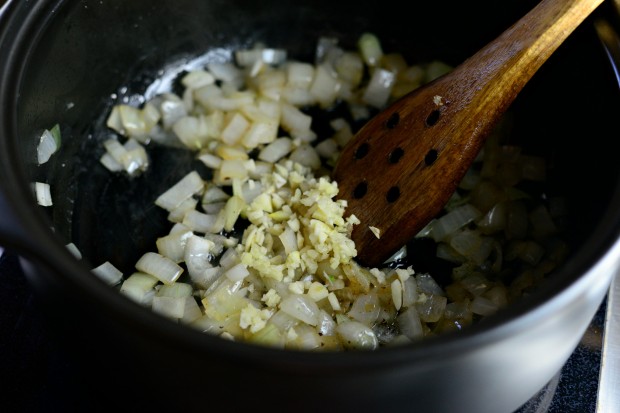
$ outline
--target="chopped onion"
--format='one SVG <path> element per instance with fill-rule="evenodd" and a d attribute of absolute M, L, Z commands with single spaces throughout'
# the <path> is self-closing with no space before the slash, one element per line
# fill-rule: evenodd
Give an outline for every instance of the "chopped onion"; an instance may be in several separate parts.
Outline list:
<path fill-rule="evenodd" d="M 319 308 L 314 301 L 305 296 L 299 295 L 290 295 L 282 300 L 280 304 L 280 309 L 291 316 L 302 321 L 311 326 L 316 326 L 319 321 Z"/>
<path fill-rule="evenodd" d="M 266 162 L 274 163 L 290 153 L 293 145 L 291 139 L 285 137 L 281 137 L 276 139 L 268 145 L 263 148 L 258 155 L 258 159 L 262 160 Z"/>
<path fill-rule="evenodd" d="M 154 276 L 165 284 L 169 284 L 176 281 L 184 270 L 172 260 L 157 253 L 151 252 L 147 252 L 140 257 L 135 266 L 137 270 Z"/>
<path fill-rule="evenodd" d="M 381 108 L 385 106 L 389 98 L 396 79 L 395 73 L 379 68 L 374 71 L 370 81 L 365 90 L 362 98 L 365 103 L 376 108 Z"/>
<path fill-rule="evenodd" d="M 125 295 L 165 316 L 223 338 L 286 349 L 375 349 L 381 345 L 408 343 L 422 337 L 461 328 L 495 312 L 533 288 L 568 255 L 567 246 L 559 237 L 558 219 L 566 215 L 560 204 L 516 186 L 523 180 L 543 181 L 546 167 L 542 158 L 523 154 L 521 147 L 500 145 L 500 131 L 491 136 L 442 212 L 415 236 L 435 243 L 438 258 L 454 263 L 451 282 L 439 284 L 432 273 L 418 273 L 406 264 L 415 250 L 415 244 L 394 254 L 382 268 L 366 268 L 355 262 L 355 246 L 350 237 L 354 225 L 368 225 L 346 214 L 346 203 L 337 198 L 338 185 L 327 177 L 357 128 L 375 112 L 409 92 L 453 69 L 442 61 L 408 63 L 400 53 L 384 53 L 378 37 L 368 32 L 358 38 L 357 50 L 344 50 L 335 38 L 319 38 L 314 63 L 287 60 L 285 50 L 268 48 L 261 44 L 234 52 L 234 58 L 211 60 L 204 67 L 182 72 L 183 93 L 162 93 L 145 102 L 142 108 L 119 104 L 111 110 L 106 124 L 116 133 L 104 141 L 105 152 L 99 161 L 111 171 L 125 172 L 130 177 L 149 168 L 148 145 L 167 145 L 192 152 L 210 178 L 208 183 L 194 170 L 159 195 L 154 204 L 168 212 L 171 231 L 155 240 L 156 252 L 145 253 L 136 264 L 136 272 L 119 286 Z M 327 119 L 313 120 L 317 110 L 327 111 Z M 435 96 L 435 105 L 447 104 L 442 97 Z"/>
<path fill-rule="evenodd" d="M 349 317 L 367 325 L 373 325 L 378 318 L 381 308 L 377 294 L 371 293 L 369 294 L 363 294 L 358 296 L 353 303 L 352 307 L 347 314 Z"/>
<path fill-rule="evenodd" d="M 194 171 L 191 171 L 175 184 L 158 197 L 155 201 L 156 205 L 166 210 L 170 211 L 179 206 L 182 202 L 203 190 L 204 182 L 198 173 Z"/>
<path fill-rule="evenodd" d="M 381 60 L 383 56 L 383 52 L 381 44 L 377 36 L 371 33 L 363 33 L 360 37 L 358 41 L 358 47 L 360 51 L 362 57 L 367 65 L 373 67 L 378 65 Z"/>
<path fill-rule="evenodd" d="M 67 244 L 66 245 L 67 248 L 76 259 L 82 259 L 82 254 L 74 243 L 71 242 Z"/>
<path fill-rule="evenodd" d="M 123 277 L 123 273 L 119 270 L 112 264 L 108 260 L 100 265 L 90 270 L 101 279 L 110 285 L 115 285 L 121 282 Z"/>
<path fill-rule="evenodd" d="M 466 204 L 457 208 L 438 219 L 432 223 L 432 236 L 435 241 L 440 241 L 457 230 L 480 217 L 480 211 L 470 204 Z"/>
<path fill-rule="evenodd" d="M 419 301 L 418 302 L 415 307 L 419 314 L 422 321 L 427 322 L 435 322 L 439 321 L 445 310 L 447 302 L 447 298 L 443 296 L 435 295 L 428 295 L 425 300 Z"/>
<path fill-rule="evenodd" d="M 333 71 L 325 65 L 321 65 L 316 68 L 315 76 L 311 85 L 310 84 L 309 92 L 323 108 L 330 107 L 335 101 L 341 87 L 341 83 Z"/>
<path fill-rule="evenodd" d="M 149 304 L 154 295 L 154 286 L 158 283 L 158 279 L 148 274 L 139 272 L 135 272 L 128 277 L 122 284 L 120 288 L 120 292 L 128 296 L 128 297 L 141 304 Z"/>
<path fill-rule="evenodd" d="M 224 273 L 227 277 L 233 281 L 240 281 L 242 280 L 249 275 L 249 272 L 244 264 L 240 263 L 230 268 Z"/>
<path fill-rule="evenodd" d="M 407 337 L 411 340 L 416 340 L 422 338 L 424 334 L 422 324 L 418 313 L 415 307 L 409 307 L 404 311 L 400 313 L 397 317 L 398 326 L 401 332 Z"/>
<path fill-rule="evenodd" d="M 186 297 L 177 297 L 155 296 L 152 301 L 152 307 L 153 311 L 165 316 L 177 319 L 182 318 L 184 314 L 185 305 Z"/>
<path fill-rule="evenodd" d="M 51 188 L 49 184 L 41 182 L 35 182 L 34 185 L 35 194 L 38 204 L 45 207 L 48 207 L 53 205 L 51 194 Z"/>
<path fill-rule="evenodd" d="M 37 148 L 37 158 L 39 165 L 46 163 L 50 159 L 51 155 L 55 153 L 58 149 L 60 145 L 60 136 L 59 131 L 57 134 L 58 138 L 55 137 L 52 131 L 45 129 L 41 135 Z M 58 128 L 57 124 L 54 128 Z"/>
<path fill-rule="evenodd" d="M 211 262 L 214 257 L 213 252 L 215 245 L 216 244 L 212 241 L 196 235 L 190 234 L 187 240 L 184 250 L 184 255 L 183 260 L 185 263 L 189 274 L 192 279 L 201 279 L 205 271 L 213 266 Z"/>
<path fill-rule="evenodd" d="M 346 321 L 337 325 L 336 332 L 341 339 L 344 346 L 348 348 L 363 350 L 373 350 L 377 348 L 379 344 L 376 335 L 369 326 L 357 321 Z"/>
<path fill-rule="evenodd" d="M 498 310 L 499 306 L 487 298 L 480 296 L 476 296 L 471 303 L 471 309 L 472 313 L 479 314 L 479 315 L 488 316 L 494 314 Z"/>

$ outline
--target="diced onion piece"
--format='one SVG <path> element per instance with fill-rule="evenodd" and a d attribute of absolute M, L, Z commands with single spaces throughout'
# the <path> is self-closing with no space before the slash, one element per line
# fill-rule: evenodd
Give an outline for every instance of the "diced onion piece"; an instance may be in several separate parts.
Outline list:
<path fill-rule="evenodd" d="M 292 105 L 288 104 L 282 104 L 282 109 L 281 127 L 285 130 L 292 134 L 301 133 L 310 129 L 312 122 L 312 117 L 304 113 L 299 109 Z"/>
<path fill-rule="evenodd" d="M 117 161 L 108 153 L 104 153 L 101 157 L 100 160 L 101 164 L 103 164 L 105 168 L 112 172 L 118 172 L 123 170 L 123 166 Z"/>
<path fill-rule="evenodd" d="M 237 196 L 232 196 L 227 202 L 225 208 L 225 216 L 224 231 L 230 231 L 233 229 L 236 222 L 241 212 L 245 206 L 245 201 L 241 198 Z"/>
<path fill-rule="evenodd" d="M 160 254 L 152 252 L 147 252 L 139 258 L 135 266 L 137 270 L 154 276 L 165 284 L 169 284 L 176 281 L 184 270 L 172 260 L 163 256 Z"/>
<path fill-rule="evenodd" d="M 396 77 L 395 73 L 389 71 L 384 69 L 376 68 L 373 73 L 371 79 L 364 92 L 362 98 L 364 102 L 376 108 L 381 108 L 385 106 L 391 94 L 391 91 L 394 85 Z"/>
<path fill-rule="evenodd" d="M 476 231 L 464 230 L 458 232 L 451 237 L 449 243 L 452 248 L 460 254 L 466 257 L 477 264 L 480 265 L 486 260 L 492 251 L 493 247 L 493 242 L 492 238 L 482 236 Z"/>
<path fill-rule="evenodd" d="M 111 138 L 104 141 L 103 145 L 109 155 L 117 162 L 123 167 L 123 159 L 127 151 L 123 145 L 115 138 Z"/>
<path fill-rule="evenodd" d="M 221 141 L 228 145 L 233 145 L 239 141 L 242 136 L 249 127 L 250 123 L 241 113 L 235 112 L 225 125 L 221 133 L 220 137 Z"/>
<path fill-rule="evenodd" d="M 466 204 L 459 207 L 441 217 L 433 222 L 432 230 L 431 234 L 434 240 L 439 242 L 449 235 L 453 233 L 460 228 L 479 218 L 481 214 L 480 211 L 470 204 Z"/>
<path fill-rule="evenodd" d="M 176 95 L 172 93 L 165 93 L 161 97 L 158 108 L 161 113 L 162 119 L 162 125 L 165 130 L 170 130 L 177 120 L 187 115 L 187 110 L 183 101 Z"/>
<path fill-rule="evenodd" d="M 415 304 L 418 298 L 417 282 L 415 277 L 410 277 L 402 283 L 402 291 L 403 295 L 402 302 L 402 307 L 407 308 Z"/>
<path fill-rule="evenodd" d="M 37 148 L 37 159 L 39 165 L 46 163 L 50 159 L 51 155 L 57 151 L 59 146 L 51 131 L 46 129 L 43 132 L 40 138 Z"/>
<path fill-rule="evenodd" d="M 529 213 L 529 221 L 531 225 L 532 230 L 535 234 L 536 237 L 543 238 L 549 237 L 557 232 L 557 227 L 547 207 L 543 205 L 540 205 L 535 208 Z"/>
<path fill-rule="evenodd" d="M 123 273 L 112 264 L 107 261 L 92 269 L 91 272 L 92 272 L 105 282 L 110 285 L 115 285 L 121 282 L 123 277 Z"/>
<path fill-rule="evenodd" d="M 152 310 L 162 315 L 176 319 L 182 318 L 184 314 L 185 305 L 186 297 L 178 297 L 154 296 L 152 303 Z"/>
<path fill-rule="evenodd" d="M 484 316 L 488 316 L 496 312 L 499 308 L 497 304 L 486 298 L 481 296 L 475 296 L 471 303 L 471 309 L 472 313 L 477 314 Z"/>
<path fill-rule="evenodd" d="M 187 88 L 192 89 L 196 89 L 206 85 L 213 84 L 215 80 L 214 76 L 210 72 L 203 70 L 192 70 L 183 77 L 181 81 L 183 85 Z"/>
<path fill-rule="evenodd" d="M 193 296 L 186 296 L 185 299 L 185 304 L 183 312 L 183 316 L 181 317 L 181 321 L 186 324 L 190 324 L 202 316 L 202 311 L 199 306 L 196 300 Z"/>
<path fill-rule="evenodd" d="M 303 144 L 298 147 L 290 154 L 289 159 L 300 164 L 308 167 L 314 170 L 319 169 L 321 165 L 321 161 L 319 156 L 314 148 L 310 145 L 306 144 Z"/>
<path fill-rule="evenodd" d="M 188 116 L 184 116 L 176 120 L 172 126 L 172 130 L 174 133 L 184 145 L 193 150 L 201 149 L 206 143 L 208 136 L 208 126 L 204 117 Z"/>
<path fill-rule="evenodd" d="M 425 300 L 418 302 L 415 307 L 419 314 L 422 321 L 427 322 L 436 322 L 440 319 L 444 312 L 447 302 L 447 298 L 442 296 L 436 295 L 428 295 Z"/>
<path fill-rule="evenodd" d="M 339 152 L 338 144 L 335 139 L 329 138 L 322 141 L 314 147 L 316 151 L 319 156 L 325 159 L 329 159 L 334 158 Z"/>
<path fill-rule="evenodd" d="M 477 296 L 482 294 L 490 288 L 490 284 L 486 277 L 479 273 L 471 273 L 459 281 L 461 282 L 459 283 L 468 291 L 473 295 Z"/>
<path fill-rule="evenodd" d="M 227 201 L 231 196 L 216 185 L 210 185 L 205 191 L 201 201 L 203 205 L 204 204 L 221 203 L 219 202 Z"/>
<path fill-rule="evenodd" d="M 135 272 L 128 277 L 122 284 L 120 288 L 120 292 L 128 296 L 135 301 L 142 304 L 146 304 L 148 300 L 150 292 L 154 292 L 154 286 L 158 283 L 158 279 L 148 274 L 139 272 Z"/>
<path fill-rule="evenodd" d="M 277 137 L 279 124 L 276 120 L 265 119 L 267 120 L 256 121 L 252 122 L 244 134 L 241 139 L 241 144 L 248 149 L 253 149 L 262 144 L 268 144 L 274 141 Z"/>
<path fill-rule="evenodd" d="M 507 218 L 507 206 L 506 202 L 500 202 L 495 205 L 486 213 L 484 217 L 477 222 L 477 226 L 483 233 L 488 234 L 493 234 L 503 230 L 506 226 Z"/>
<path fill-rule="evenodd" d="M 187 230 L 173 233 L 160 237 L 156 241 L 156 245 L 158 253 L 178 263 L 182 262 L 184 260 L 185 248 L 188 238 L 193 234 L 189 228 Z"/>
<path fill-rule="evenodd" d="M 198 156 L 199 160 L 203 162 L 206 166 L 212 169 L 219 169 L 221 166 L 222 159 L 217 156 L 210 153 L 205 153 Z"/>
<path fill-rule="evenodd" d="M 311 283 L 310 287 L 308 289 L 308 296 L 314 300 L 315 301 L 319 301 L 325 298 L 329 295 L 329 292 L 325 286 L 319 282 L 315 282 L 317 281 Z"/>
<path fill-rule="evenodd" d="M 444 291 L 434 278 L 430 274 L 426 273 L 422 273 L 417 275 L 416 274 L 417 290 L 421 292 L 428 294 L 441 295 L 445 295 Z"/>
<path fill-rule="evenodd" d="M 66 244 L 66 247 L 77 260 L 82 259 L 82 254 L 74 243 L 70 242 L 71 243 Z"/>
<path fill-rule="evenodd" d="M 347 314 L 350 317 L 366 325 L 373 325 L 378 318 L 381 310 L 381 306 L 377 294 L 370 293 L 368 294 L 364 294 L 358 295 Z"/>
<path fill-rule="evenodd" d="M 219 233 L 224 227 L 224 216 L 219 214 L 206 214 L 196 210 L 190 210 L 185 215 L 182 223 L 194 231 L 201 233 Z"/>
<path fill-rule="evenodd" d="M 280 305 L 280 309 L 289 315 L 304 322 L 309 325 L 316 326 L 319 320 L 319 308 L 313 300 L 306 296 L 293 294 L 288 296 L 281 301 Z"/>
<path fill-rule="evenodd" d="M 224 273 L 227 277 L 233 281 L 240 281 L 246 278 L 249 274 L 249 272 L 244 264 L 240 263 L 230 268 Z"/>
<path fill-rule="evenodd" d="M 47 207 L 52 206 L 53 204 L 51 193 L 51 188 L 49 184 L 41 182 L 35 182 L 34 185 L 36 199 L 38 204 L 42 206 Z"/>
<path fill-rule="evenodd" d="M 187 213 L 191 211 L 196 209 L 198 202 L 198 200 L 192 197 L 185 200 L 178 206 L 171 211 L 168 215 L 168 220 L 175 223 L 181 223 L 184 219 Z"/>
<path fill-rule="evenodd" d="M 133 176 L 147 169 L 148 167 L 148 156 L 145 149 L 138 141 L 131 137 L 123 146 L 126 152 L 121 157 L 121 163 L 124 170 L 131 176 Z"/>
<path fill-rule="evenodd" d="M 380 41 L 377 36 L 371 33 L 363 33 L 358 40 L 358 47 L 361 55 L 364 61 L 367 65 L 372 67 L 378 65 L 381 60 L 383 56 L 383 52 Z"/>
<path fill-rule="evenodd" d="M 215 247 L 215 243 L 212 241 L 197 235 L 190 235 L 187 240 L 184 252 L 184 260 L 189 274 L 192 279 L 202 279 L 205 271 L 213 266 L 210 261 L 215 257 L 213 251 Z"/>
<path fill-rule="evenodd" d="M 341 87 L 341 84 L 334 72 L 325 65 L 319 65 L 316 69 L 314 78 L 309 90 L 310 94 L 314 97 L 321 106 L 325 108 L 329 107 L 334 103 L 339 91 Z"/>
<path fill-rule="evenodd" d="M 186 297 L 192 295 L 192 287 L 190 284 L 181 282 L 177 282 L 167 285 L 163 285 L 159 288 L 157 292 L 157 296 L 176 297 Z"/>
<path fill-rule="evenodd" d="M 319 322 L 316 328 L 319 334 L 323 336 L 330 336 L 335 335 L 336 323 L 330 314 L 329 314 L 324 310 L 320 310 L 319 317 Z"/>
<path fill-rule="evenodd" d="M 149 117 L 145 119 L 145 114 L 142 109 L 130 106 L 131 105 L 122 104 L 118 106 L 118 114 L 119 114 L 122 127 L 122 131 L 121 133 L 129 137 L 141 137 L 147 135 L 150 131 L 150 130 L 154 125 L 152 115 L 152 113 L 148 113 Z"/>
<path fill-rule="evenodd" d="M 401 332 L 411 340 L 415 340 L 423 337 L 424 333 L 420 317 L 415 307 L 410 307 L 403 311 L 397 316 L 397 320 L 398 326 Z"/>
<path fill-rule="evenodd" d="M 203 190 L 204 182 L 200 176 L 196 171 L 192 171 L 187 174 L 179 181 L 162 194 L 155 200 L 155 204 L 160 207 L 169 211 L 170 211 L 179 206 L 182 202 Z"/>
<path fill-rule="evenodd" d="M 236 68 L 234 64 L 230 62 L 212 62 L 206 65 L 210 72 L 216 79 L 221 80 L 225 82 L 229 82 L 233 83 L 241 78 L 242 74 L 238 68 Z"/>
<path fill-rule="evenodd" d="M 346 321 L 337 325 L 335 330 L 338 336 L 340 337 L 343 344 L 347 348 L 363 350 L 375 350 L 379 344 L 377 337 L 370 327 L 358 321 Z"/>
<path fill-rule="evenodd" d="M 290 62 L 287 66 L 287 81 L 289 85 L 301 88 L 309 88 L 312 82 L 314 75 L 314 66 L 308 63 L 298 62 Z"/>
<path fill-rule="evenodd" d="M 364 63 L 361 57 L 358 53 L 346 52 L 341 55 L 335 63 L 335 68 L 340 78 L 345 81 L 353 87 L 357 87 L 362 81 L 364 72 Z"/>

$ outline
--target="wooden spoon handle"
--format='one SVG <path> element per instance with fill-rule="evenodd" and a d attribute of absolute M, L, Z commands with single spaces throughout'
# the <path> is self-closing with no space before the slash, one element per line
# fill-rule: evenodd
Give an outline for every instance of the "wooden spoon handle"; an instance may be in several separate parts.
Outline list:
<path fill-rule="evenodd" d="M 488 134 L 532 76 L 583 20 L 599 6 L 603 0 L 544 0 L 493 41 L 448 74 L 403 97 L 368 122 L 344 149 L 340 156 L 333 175 L 340 188 L 339 196 L 348 201 L 347 212 L 358 217 L 362 223 L 355 226 L 352 236 L 358 251 L 357 261 L 369 266 L 379 266 L 439 213 L 454 191 L 476 156 Z"/>

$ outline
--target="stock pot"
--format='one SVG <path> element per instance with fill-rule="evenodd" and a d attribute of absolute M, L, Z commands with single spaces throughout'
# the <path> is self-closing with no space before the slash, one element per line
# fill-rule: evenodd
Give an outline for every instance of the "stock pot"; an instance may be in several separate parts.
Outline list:
<path fill-rule="evenodd" d="M 406 345 L 369 352 L 320 353 L 279 350 L 230 341 L 195 331 L 152 313 L 119 294 L 90 273 L 93 265 L 109 259 L 126 271 L 165 228 L 165 217 L 151 207 L 154 197 L 187 171 L 175 165 L 191 164 L 191 155 L 181 151 L 153 151 L 152 156 L 171 167 L 145 180 L 127 180 L 111 174 L 98 163 L 105 132 L 105 117 L 114 102 L 138 99 L 167 67 L 207 55 L 220 56 L 258 41 L 288 50 L 301 59 L 311 59 L 317 36 L 334 35 L 351 48 L 362 31 L 375 31 L 389 49 L 400 51 L 413 60 L 438 59 L 456 65 L 486 44 L 535 5 L 535 1 L 415 2 L 406 13 L 399 2 L 281 1 L 195 0 L 43 0 L 6 2 L 0 16 L 0 245 L 20 253 L 22 265 L 38 296 L 54 336 L 80 364 L 80 377 L 97 403 L 89 410 L 121 408 L 199 411 L 215 406 L 234 409 L 265 408 L 276 411 L 404 409 L 417 412 L 514 412 L 553 377 L 572 353 L 603 299 L 620 263 L 620 189 L 618 182 L 620 167 L 615 152 L 607 146 L 616 139 L 620 103 L 613 45 L 601 43 L 595 27 L 603 22 L 613 31 L 618 16 L 612 1 L 606 1 L 557 51 L 528 84 L 512 107 L 517 119 L 513 133 L 527 149 L 546 156 L 551 166 L 548 192 L 567 194 L 570 208 L 570 257 L 536 293 L 476 326 Z M 62 127 L 63 147 L 48 164 L 37 166 L 35 150 L 41 131 L 57 123 Z M 43 180 L 53 187 L 54 208 L 43 209 L 35 203 L 30 183 Z M 64 246 L 71 241 L 79 245 L 84 257 L 79 261 Z"/>

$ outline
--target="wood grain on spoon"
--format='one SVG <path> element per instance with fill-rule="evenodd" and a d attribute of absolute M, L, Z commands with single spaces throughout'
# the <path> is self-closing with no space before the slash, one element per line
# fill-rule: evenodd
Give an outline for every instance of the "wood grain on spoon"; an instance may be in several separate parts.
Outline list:
<path fill-rule="evenodd" d="M 362 223 L 355 226 L 352 235 L 358 250 L 357 261 L 368 266 L 379 266 L 416 234 L 441 211 L 477 155 L 487 136 L 532 76 L 575 29 L 601 4 L 603 0 L 544 0 L 493 41 L 448 74 L 403 97 L 369 121 L 342 151 L 333 174 L 340 188 L 339 197 L 348 201 L 347 213 L 356 215 Z"/>

